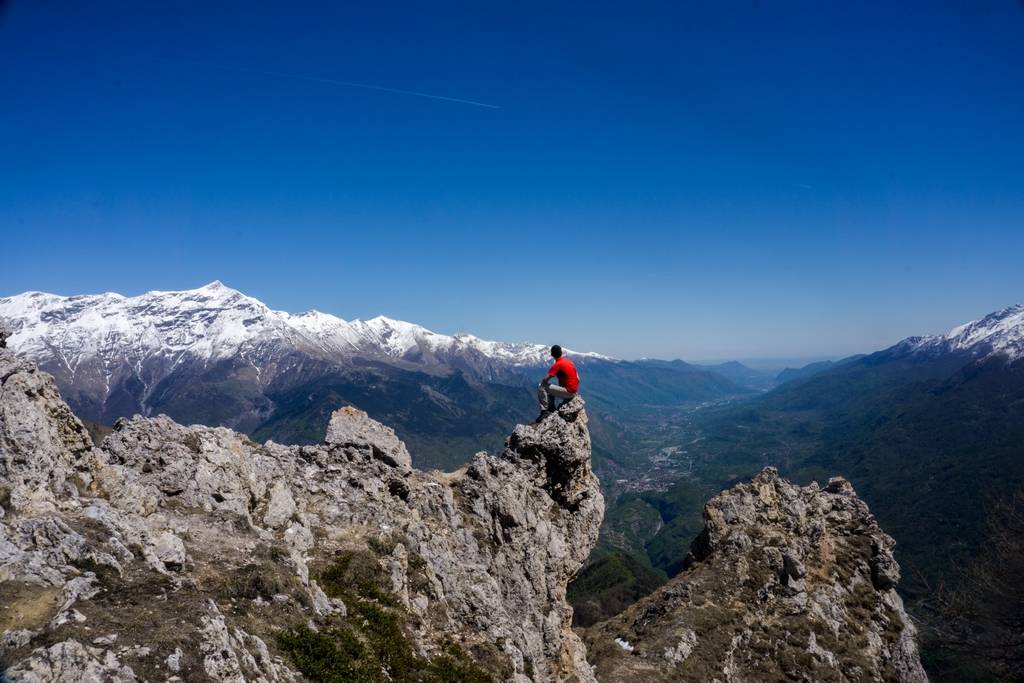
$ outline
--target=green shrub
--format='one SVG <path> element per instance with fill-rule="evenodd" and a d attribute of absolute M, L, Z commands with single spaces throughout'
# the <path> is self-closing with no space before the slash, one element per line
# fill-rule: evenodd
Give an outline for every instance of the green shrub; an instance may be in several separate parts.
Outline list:
<path fill-rule="evenodd" d="M 394 606 L 398 604 L 393 595 L 388 592 L 383 584 L 381 568 L 373 553 L 363 550 L 357 551 L 346 551 L 339 554 L 335 562 L 317 574 L 317 581 L 328 596 L 341 599 L 347 603 L 356 598 L 375 600 L 383 605 Z"/>
<path fill-rule="evenodd" d="M 300 671 L 311 680 L 323 683 L 377 683 L 385 680 L 378 662 L 374 661 L 358 637 L 348 628 L 340 627 L 320 632 L 313 631 L 305 626 L 298 626 L 278 636 L 278 644 L 288 655 Z"/>
<path fill-rule="evenodd" d="M 344 600 L 350 612 L 344 622 L 338 620 L 318 632 L 304 626 L 297 626 L 278 636 L 278 644 L 300 671 L 309 679 L 318 683 L 484 683 L 493 681 L 492 676 L 456 645 L 448 644 L 440 655 L 429 661 L 416 653 L 404 627 L 405 614 L 395 597 L 385 590 L 379 563 L 373 553 L 363 550 L 341 552 L 334 562 L 317 573 L 317 579 L 327 595 Z"/>

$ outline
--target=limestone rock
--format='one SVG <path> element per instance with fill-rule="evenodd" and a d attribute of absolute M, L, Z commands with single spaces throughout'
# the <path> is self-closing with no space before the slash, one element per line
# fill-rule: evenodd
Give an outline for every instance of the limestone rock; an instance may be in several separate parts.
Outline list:
<path fill-rule="evenodd" d="M 168 670 L 174 673 L 177 673 L 181 671 L 182 661 L 184 654 L 180 648 L 176 648 L 173 653 L 167 656 L 165 662 Z"/>
<path fill-rule="evenodd" d="M 325 440 L 328 445 L 350 447 L 366 451 L 386 463 L 403 470 L 411 469 L 411 457 L 404 444 L 396 435 L 394 430 L 372 419 L 363 411 L 349 405 L 333 412 L 329 423 Z"/>
<path fill-rule="evenodd" d="M 900 569 L 892 553 L 892 539 L 886 536 L 872 539 L 872 556 L 870 563 L 872 583 L 877 590 L 884 590 L 894 588 L 900 579 Z"/>
<path fill-rule="evenodd" d="M 53 512 L 64 502 L 76 497 L 77 491 L 72 481 L 80 468 L 85 468 L 93 445 L 86 429 L 62 400 L 51 377 L 41 371 L 32 363 L 18 360 L 9 351 L 0 351 L 0 484 L 6 491 L 7 507 L 14 510 Z"/>
<path fill-rule="evenodd" d="M 278 480 L 272 486 L 267 511 L 263 519 L 265 525 L 270 528 L 276 529 L 282 526 L 292 518 L 298 510 L 287 483 Z"/>
<path fill-rule="evenodd" d="M 926 682 L 919 658 L 914 627 L 893 587 L 900 576 L 891 552 L 894 541 L 883 533 L 847 479 L 833 478 L 823 491 L 815 485 L 800 488 L 780 478 L 774 468 L 767 468 L 751 481 L 721 493 L 705 505 L 705 528 L 692 547 L 686 568 L 666 585 L 611 619 L 586 630 L 588 652 L 602 682 L 817 680 Z M 617 639 L 631 644 L 628 652 L 615 643 Z"/>
<path fill-rule="evenodd" d="M 203 616 L 200 648 L 203 654 L 203 669 L 207 676 L 214 681 L 232 683 L 251 680 L 266 681 L 298 681 L 299 677 L 270 656 L 266 643 L 261 639 L 238 628 L 231 629 L 215 605 L 210 604 L 212 616 Z M 180 649 L 171 656 L 178 655 L 180 668 Z"/>
<path fill-rule="evenodd" d="M 154 552 L 156 556 L 164 565 L 169 570 L 179 569 L 185 564 L 186 558 L 186 554 L 184 545 L 180 538 L 168 531 L 166 531 L 156 537 L 154 544 Z"/>
<path fill-rule="evenodd" d="M 295 664 L 280 650 L 279 633 L 302 625 L 321 630 L 361 624 L 368 600 L 385 599 L 412 624 L 407 635 L 417 655 L 431 658 L 455 641 L 498 680 L 594 682 L 582 642 L 572 630 L 565 589 L 595 544 L 604 508 L 597 479 L 590 468 L 590 443 L 583 403 L 575 400 L 540 424 L 517 427 L 499 458 L 479 453 L 463 471 L 448 474 L 413 471 L 407 449 L 392 431 L 351 407 L 334 412 L 325 445 L 287 447 L 269 442 L 261 446 L 229 429 L 179 425 L 166 416 L 123 418 L 98 448 L 57 394 L 51 377 L 6 351 L 0 351 L 0 527 L 0 596 L 12 595 L 23 620 L 0 634 L 0 657 L 11 680 L 57 680 L 65 669 L 73 680 L 162 680 L 166 678 L 280 682 L 301 680 Z M 344 557 L 363 557 L 364 571 L 391 595 L 351 596 L 324 572 Z M 117 654 L 79 643 L 111 638 Z"/>
<path fill-rule="evenodd" d="M 73 640 L 58 643 L 48 648 L 40 648 L 32 652 L 30 656 L 4 672 L 5 680 L 21 683 L 81 683 L 85 681 L 102 681 L 112 683 L 135 683 L 138 679 L 131 668 L 121 664 L 112 652 L 96 648 L 87 647 Z"/>

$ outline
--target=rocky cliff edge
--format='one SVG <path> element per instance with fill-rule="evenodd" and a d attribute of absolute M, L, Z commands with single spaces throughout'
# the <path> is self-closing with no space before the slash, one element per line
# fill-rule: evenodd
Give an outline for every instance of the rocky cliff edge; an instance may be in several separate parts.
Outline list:
<path fill-rule="evenodd" d="M 594 681 L 580 638 L 571 630 L 565 587 L 595 544 L 605 505 L 590 466 L 590 442 L 583 402 L 577 398 L 538 425 L 516 427 L 500 457 L 479 453 L 465 469 L 449 474 L 412 470 L 408 451 L 393 431 L 350 407 L 334 413 L 323 445 L 298 447 L 255 443 L 229 429 L 179 425 L 166 417 L 122 419 L 98 447 L 58 394 L 50 375 L 0 349 L 0 672 L 10 681 L 295 681 L 305 677 L 333 680 Z"/>

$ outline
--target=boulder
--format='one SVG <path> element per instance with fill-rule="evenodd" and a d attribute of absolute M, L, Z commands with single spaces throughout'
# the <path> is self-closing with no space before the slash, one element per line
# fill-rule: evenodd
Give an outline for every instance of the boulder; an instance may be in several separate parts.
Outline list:
<path fill-rule="evenodd" d="M 333 412 L 330 419 L 325 440 L 328 445 L 354 449 L 367 452 L 377 459 L 402 470 L 410 470 L 412 466 L 411 457 L 402 441 L 398 438 L 393 429 L 370 418 L 366 412 L 350 406 L 346 406 Z"/>

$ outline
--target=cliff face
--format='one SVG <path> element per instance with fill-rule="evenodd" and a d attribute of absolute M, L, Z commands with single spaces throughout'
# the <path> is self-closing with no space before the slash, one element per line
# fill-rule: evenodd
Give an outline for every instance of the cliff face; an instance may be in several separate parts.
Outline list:
<path fill-rule="evenodd" d="M 666 585 L 613 618 L 587 630 L 585 640 L 599 680 L 608 683 L 644 681 L 926 681 L 915 642 L 915 630 L 895 590 L 900 571 L 892 555 L 893 541 L 881 529 L 846 479 L 833 478 L 823 490 L 816 485 L 798 487 L 780 478 L 774 469 L 768 467 L 749 483 L 741 484 L 716 496 L 705 506 L 705 529 L 693 544 L 686 569 Z"/>
<path fill-rule="evenodd" d="M 466 468 L 450 475 L 412 470 L 406 448 L 391 430 L 350 407 L 333 414 L 324 445 L 296 447 L 254 443 L 227 428 L 183 427 L 164 417 L 123 419 L 98 448 L 59 396 L 50 375 L 0 349 L 0 672 L 13 681 L 157 680 L 290 681 L 306 677 L 341 680 L 474 680 L 594 681 L 580 638 L 573 632 L 564 590 L 595 542 L 605 506 L 590 466 L 590 442 L 582 400 L 574 401 L 537 426 L 517 426 L 500 458 L 479 453 Z"/>

